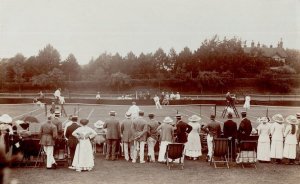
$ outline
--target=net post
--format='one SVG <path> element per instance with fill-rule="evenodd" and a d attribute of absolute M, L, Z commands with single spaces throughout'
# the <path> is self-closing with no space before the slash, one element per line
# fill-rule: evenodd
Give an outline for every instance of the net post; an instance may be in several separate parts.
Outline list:
<path fill-rule="evenodd" d="M 79 118 L 79 104 L 77 104 L 77 115 Z"/>
<path fill-rule="evenodd" d="M 45 108 L 45 115 L 47 118 L 47 105 L 48 104 L 44 103 L 44 108 L 45 106 L 44 110 Z"/>
<path fill-rule="evenodd" d="M 216 110 L 217 106 L 218 105 L 214 104 L 214 114 L 216 118 Z"/>

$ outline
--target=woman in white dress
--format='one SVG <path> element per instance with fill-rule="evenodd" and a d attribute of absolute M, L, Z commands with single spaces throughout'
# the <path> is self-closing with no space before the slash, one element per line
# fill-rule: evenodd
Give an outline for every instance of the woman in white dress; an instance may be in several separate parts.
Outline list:
<path fill-rule="evenodd" d="M 201 118 L 195 114 L 188 119 L 189 121 L 188 125 L 192 126 L 192 130 L 188 135 L 188 140 L 185 146 L 185 155 L 194 159 L 195 160 L 202 155 L 201 146 L 200 136 L 199 135 L 201 126 L 200 123 Z"/>
<path fill-rule="evenodd" d="M 246 96 L 245 98 L 245 102 L 243 106 L 245 110 L 246 110 L 250 109 L 250 105 L 251 97 L 250 96 Z"/>
<path fill-rule="evenodd" d="M 288 124 L 286 127 L 284 134 L 285 138 L 284 149 L 283 153 L 283 157 L 289 159 L 289 163 L 287 163 L 293 165 L 296 157 L 297 138 L 296 136 L 298 131 L 298 121 L 296 117 L 292 115 L 291 115 L 287 117 L 286 120 Z"/>
<path fill-rule="evenodd" d="M 76 171 L 80 171 L 85 170 L 90 171 L 93 169 L 94 165 L 93 149 L 92 146 L 90 139 L 94 138 L 97 134 L 93 129 L 85 125 L 87 125 L 89 121 L 90 120 L 85 119 L 81 119 L 79 123 L 83 126 L 78 128 L 71 134 L 74 136 L 79 140 L 79 143 L 77 144 L 75 153 L 74 158 L 72 164 L 73 167 L 75 167 Z"/>
<path fill-rule="evenodd" d="M 271 126 L 272 143 L 271 144 L 271 155 L 270 153 L 271 158 L 276 159 L 276 163 L 280 164 L 283 157 L 283 142 L 284 128 L 284 124 L 283 126 L 284 119 L 282 115 L 281 114 L 277 114 L 272 117 L 272 118 L 274 122 Z"/>
<path fill-rule="evenodd" d="M 258 120 L 260 123 L 257 129 L 259 137 L 258 139 L 257 154 L 257 160 L 264 162 L 266 162 L 270 161 L 270 136 L 271 126 L 269 122 L 268 124 L 268 118 L 266 117 L 261 117 L 263 118 L 259 118 Z"/>

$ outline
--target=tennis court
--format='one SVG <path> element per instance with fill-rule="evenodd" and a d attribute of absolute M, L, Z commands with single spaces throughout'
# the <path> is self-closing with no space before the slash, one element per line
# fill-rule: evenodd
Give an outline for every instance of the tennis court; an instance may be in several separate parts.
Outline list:
<path fill-rule="evenodd" d="M 200 115 L 202 118 L 201 122 L 205 123 L 209 122 L 209 118 L 211 114 L 216 114 L 216 120 L 221 123 L 225 121 L 221 116 L 225 106 L 218 106 L 214 104 L 192 104 L 190 105 L 175 105 L 163 106 L 163 109 L 156 109 L 154 105 L 140 106 L 138 107 L 145 112 L 145 116 L 150 113 L 154 113 L 158 121 L 162 121 L 165 116 L 169 116 L 174 118 L 177 113 L 183 114 L 183 120 L 187 120 L 188 117 L 194 114 Z M 120 119 L 120 120 L 124 119 L 124 115 L 130 106 L 128 105 L 120 105 L 88 104 L 65 104 L 64 108 L 68 116 L 71 115 L 77 115 L 81 118 L 86 118 L 90 120 L 90 126 L 98 120 L 104 120 L 109 117 L 109 111 L 116 111 L 117 113 L 116 117 Z M 46 122 L 46 114 L 50 114 L 49 113 L 50 106 L 48 104 L 47 108 L 38 106 L 34 104 L 0 104 L 0 112 L 8 114 L 15 120 L 21 119 L 26 116 L 30 115 L 35 117 L 39 120 L 40 124 L 34 124 L 30 127 L 32 131 L 38 131 L 38 127 L 41 123 Z M 255 122 L 257 118 L 263 116 L 267 116 L 271 117 L 277 113 L 281 113 L 285 117 L 289 115 L 294 115 L 298 112 L 300 112 L 300 107 L 276 106 L 252 106 L 250 110 L 248 110 L 247 116 L 252 122 L 254 127 L 257 127 Z M 66 122 L 69 117 L 61 117 L 61 122 Z M 237 106 L 238 113 L 243 110 L 242 106 Z M 241 119 L 238 118 L 234 118 L 238 124 Z"/>

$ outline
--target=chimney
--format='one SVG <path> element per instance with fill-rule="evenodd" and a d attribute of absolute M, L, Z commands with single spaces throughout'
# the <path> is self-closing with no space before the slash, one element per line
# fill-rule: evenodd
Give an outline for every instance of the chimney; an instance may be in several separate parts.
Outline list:
<path fill-rule="evenodd" d="M 260 48 L 260 42 L 258 42 L 257 47 Z"/>
<path fill-rule="evenodd" d="M 251 48 L 255 47 L 254 46 L 254 41 L 252 40 L 251 44 Z"/>
<path fill-rule="evenodd" d="M 283 42 L 281 37 L 281 40 L 279 44 L 279 47 L 282 48 L 283 48 Z"/>

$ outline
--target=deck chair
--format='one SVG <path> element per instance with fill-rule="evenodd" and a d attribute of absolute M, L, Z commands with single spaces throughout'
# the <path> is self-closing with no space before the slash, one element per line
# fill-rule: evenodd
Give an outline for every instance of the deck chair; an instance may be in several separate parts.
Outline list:
<path fill-rule="evenodd" d="M 41 139 L 31 138 L 27 138 L 22 141 L 22 146 L 23 150 L 22 151 L 24 156 L 22 162 L 26 165 L 24 166 L 33 167 L 31 166 L 36 167 L 43 165 L 44 165 L 46 157 L 42 146 L 39 144 L 40 140 Z"/>
<path fill-rule="evenodd" d="M 255 169 L 256 168 L 257 156 L 256 152 L 257 146 L 257 140 L 241 140 L 239 145 L 240 147 L 240 152 L 236 161 L 237 163 L 242 165 L 242 168 L 245 168 L 245 166 L 249 166 L 253 165 Z"/>
<path fill-rule="evenodd" d="M 181 167 L 182 170 L 184 167 L 184 149 L 185 145 L 182 143 L 170 143 L 172 144 L 168 144 L 166 149 L 166 153 L 165 158 L 166 156 L 167 165 L 170 171 L 171 168 L 174 164 L 175 162 L 177 165 L 177 161 L 178 161 L 178 163 Z"/>
<path fill-rule="evenodd" d="M 213 150 L 212 157 L 210 163 L 210 164 L 213 163 L 215 168 L 226 168 L 226 166 L 229 170 L 228 154 L 229 156 L 229 140 L 226 138 L 214 138 L 213 141 Z M 222 167 L 218 166 L 217 163 L 224 163 L 224 166 Z M 220 158 L 222 160 L 216 160 L 216 158 Z"/>
<path fill-rule="evenodd" d="M 54 147 L 54 157 L 56 161 L 58 164 L 62 164 L 66 166 L 72 165 L 71 164 L 70 156 L 69 154 L 69 150 L 67 142 L 64 138 L 58 138 L 60 139 L 56 139 Z"/>

